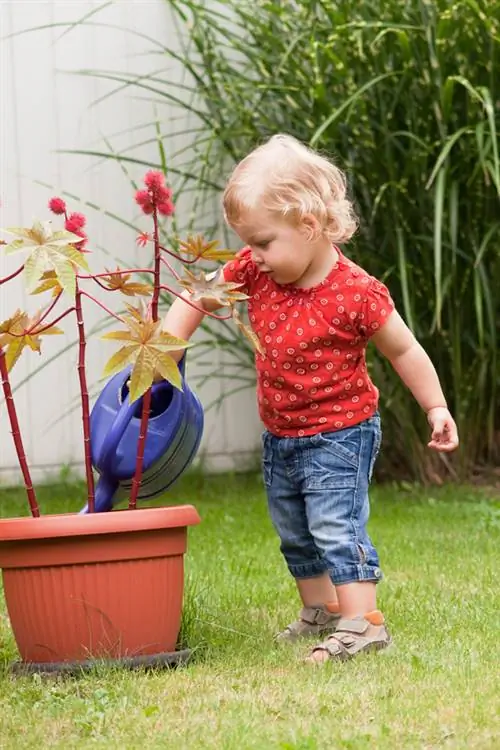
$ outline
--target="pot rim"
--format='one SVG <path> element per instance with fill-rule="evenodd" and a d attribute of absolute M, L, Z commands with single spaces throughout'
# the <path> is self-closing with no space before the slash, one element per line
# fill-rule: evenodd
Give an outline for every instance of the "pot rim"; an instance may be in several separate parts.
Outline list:
<path fill-rule="evenodd" d="M 196 508 L 191 505 L 158 507 L 129 510 L 121 510 L 90 514 L 49 514 L 36 518 L 28 517 L 0 518 L 0 543 L 4 542 L 34 539 L 45 539 L 61 537 L 73 537 L 154 530 L 197 525 L 201 520 Z"/>

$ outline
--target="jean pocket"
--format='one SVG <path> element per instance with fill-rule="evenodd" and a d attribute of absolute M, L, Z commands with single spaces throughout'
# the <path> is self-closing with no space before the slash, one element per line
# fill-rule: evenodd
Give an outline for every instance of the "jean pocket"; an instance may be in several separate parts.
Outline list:
<path fill-rule="evenodd" d="M 355 453 L 356 443 L 344 439 L 338 440 L 334 432 L 312 436 L 312 447 L 308 450 L 307 473 L 307 487 L 312 490 L 326 490 L 330 491 L 342 489 L 354 490 L 357 486 L 359 466 L 359 453 Z"/>
<path fill-rule="evenodd" d="M 311 438 L 314 445 L 330 453 L 338 459 L 348 464 L 353 468 L 357 470 L 359 466 L 361 443 L 361 429 L 358 425 L 334 432 L 322 433 L 315 435 Z"/>

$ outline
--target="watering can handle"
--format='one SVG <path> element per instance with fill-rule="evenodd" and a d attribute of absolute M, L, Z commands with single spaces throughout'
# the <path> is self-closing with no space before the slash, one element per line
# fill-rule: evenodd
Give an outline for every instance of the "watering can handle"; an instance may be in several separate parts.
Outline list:
<path fill-rule="evenodd" d="M 142 410 L 142 398 L 137 402 L 130 404 L 128 395 L 123 402 L 111 427 L 105 437 L 101 447 L 100 470 L 103 474 L 107 473 L 111 474 L 111 466 L 118 446 L 132 418 L 137 414 L 141 414 Z M 152 385 L 153 391 L 158 390 L 171 384 L 164 380 Z M 178 364 L 181 375 L 184 376 L 185 362 L 185 354 Z"/>

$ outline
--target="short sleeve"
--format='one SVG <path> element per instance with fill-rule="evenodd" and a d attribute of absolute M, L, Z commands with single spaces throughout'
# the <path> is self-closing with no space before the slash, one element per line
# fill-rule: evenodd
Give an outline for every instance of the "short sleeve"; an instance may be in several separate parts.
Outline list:
<path fill-rule="evenodd" d="M 370 280 L 364 291 L 359 316 L 358 315 L 360 333 L 365 337 L 369 338 L 379 330 L 389 318 L 395 307 L 394 302 L 387 287 L 381 282 L 371 277 Z"/>
<path fill-rule="evenodd" d="M 236 254 L 234 259 L 226 263 L 223 268 L 223 274 L 225 282 L 231 282 L 243 285 L 237 290 L 252 297 L 254 285 L 258 274 L 258 269 L 251 257 L 251 248 L 246 248 Z"/>

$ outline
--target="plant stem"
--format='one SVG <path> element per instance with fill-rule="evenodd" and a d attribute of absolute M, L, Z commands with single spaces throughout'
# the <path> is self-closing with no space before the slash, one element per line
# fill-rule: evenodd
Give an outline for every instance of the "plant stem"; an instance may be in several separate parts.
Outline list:
<path fill-rule="evenodd" d="M 51 322 L 39 328 L 40 321 L 35 325 L 27 330 L 20 333 L 9 332 L 9 336 L 17 338 L 22 338 L 33 333 L 35 334 L 35 336 L 40 334 L 52 327 L 58 322 L 69 314 L 75 310 L 75 307 L 68 308 L 61 314 Z M 44 314 L 43 318 L 45 318 L 49 311 Z"/>
<path fill-rule="evenodd" d="M 228 320 L 232 318 L 232 315 L 230 314 L 222 316 L 217 314 L 206 311 L 203 307 L 189 300 L 180 293 L 176 291 L 165 285 L 161 285 L 160 289 L 169 293 L 183 300 L 187 304 L 197 310 L 204 313 L 204 315 L 212 318 L 218 320 Z"/>
<path fill-rule="evenodd" d="M 8 276 L 3 278 L 0 278 L 0 286 L 5 283 L 6 283 L 14 278 L 20 274 L 23 270 L 24 269 L 24 265 L 23 265 L 14 272 Z"/>
<path fill-rule="evenodd" d="M 161 257 L 161 261 L 167 268 L 174 277 L 178 280 L 181 278 L 180 276 L 170 263 L 163 257 Z"/>
<path fill-rule="evenodd" d="M 153 235 L 154 245 L 154 286 L 152 302 L 152 318 L 155 323 L 158 319 L 158 305 L 160 289 L 161 254 L 158 223 L 158 215 L 156 205 L 153 212 L 154 231 Z"/>
<path fill-rule="evenodd" d="M 122 275 L 136 273 L 154 273 L 154 270 L 150 268 L 131 268 L 126 269 L 118 269 L 114 271 L 110 272 L 95 274 L 76 274 L 77 278 L 86 280 L 90 279 L 94 280 L 100 278 L 108 277 L 111 275 Z M 112 290 L 108 289 L 108 291 L 114 291 Z"/>
<path fill-rule="evenodd" d="M 146 438 L 150 412 L 152 389 L 150 387 L 143 396 L 141 423 L 137 451 L 136 467 L 129 504 L 129 510 L 135 510 L 137 503 L 137 499 L 142 480 L 143 462 Z M 155 256 L 154 257 L 154 286 L 151 306 L 152 318 L 155 323 L 158 319 L 158 305 L 160 290 L 161 255 L 158 222 L 158 215 L 156 205 L 153 213 L 154 231 L 153 235 Z"/>
<path fill-rule="evenodd" d="M 132 485 L 132 489 L 128 509 L 132 510 L 136 509 L 138 495 L 142 479 L 143 461 L 145 448 L 145 444 L 150 411 L 152 389 L 150 387 L 143 396 L 143 400 L 141 420 L 140 431 L 137 450 L 136 469 Z"/>
<path fill-rule="evenodd" d="M 201 256 L 199 255 L 192 259 L 185 259 L 179 254 L 163 246 L 160 246 L 160 250 L 168 254 L 172 257 L 181 262 L 185 265 L 191 265 L 195 264 L 199 261 Z"/>
<path fill-rule="evenodd" d="M 63 292 L 59 292 L 48 307 L 47 309 L 40 318 L 35 325 L 31 327 L 28 331 L 26 331 L 24 335 L 30 335 L 33 331 L 37 331 L 37 329 L 41 324 L 45 320 L 56 305 L 60 298 Z M 54 325 L 53 323 L 50 325 Z M 43 329 L 46 330 L 46 328 Z"/>
<path fill-rule="evenodd" d="M 89 513 L 95 512 L 95 494 L 94 477 L 92 467 L 90 436 L 90 414 L 88 389 L 86 380 L 85 361 L 86 340 L 83 316 L 82 302 L 81 298 L 82 294 L 77 281 L 76 284 L 75 307 L 78 327 L 79 345 L 78 371 L 80 386 L 84 443 L 85 465 L 88 499 L 88 509 Z"/>
<path fill-rule="evenodd" d="M 98 300 L 90 294 L 84 291 L 80 291 L 81 295 L 86 297 L 91 300 L 100 307 L 108 314 L 113 317 L 121 323 L 124 324 L 124 322 L 122 318 L 114 313 Z"/>
<path fill-rule="evenodd" d="M 18 459 L 23 476 L 30 509 L 32 516 L 36 518 L 40 517 L 40 513 L 27 461 L 12 393 L 4 350 L 0 346 L 0 371 L 5 399 L 14 443 Z"/>

